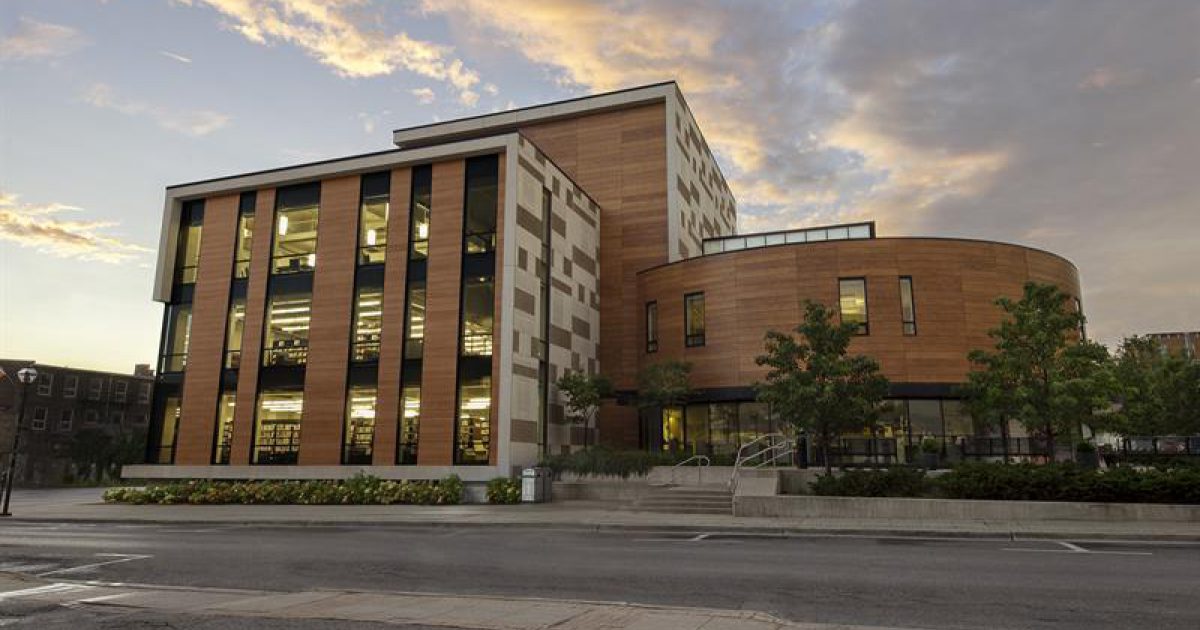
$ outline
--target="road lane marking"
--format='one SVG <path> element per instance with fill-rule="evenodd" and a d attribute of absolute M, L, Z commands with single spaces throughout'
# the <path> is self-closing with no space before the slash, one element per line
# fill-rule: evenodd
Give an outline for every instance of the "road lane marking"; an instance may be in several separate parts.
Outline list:
<path fill-rule="evenodd" d="M 1046 548 L 1002 548 L 1006 551 L 1025 552 L 1056 553 L 1079 554 L 1094 555 L 1117 555 L 1140 556 L 1149 556 L 1154 554 L 1152 552 L 1132 551 L 1096 550 L 1090 550 L 1073 543 L 1064 541 L 1053 541 L 1064 549 Z"/>
<path fill-rule="evenodd" d="M 91 586 L 70 583 L 58 582 L 42 586 L 0 593 L 0 601 L 7 599 L 11 599 L 34 596 L 57 593 L 65 593 L 91 589 Z"/>
<path fill-rule="evenodd" d="M 112 557 L 116 559 L 106 561 L 87 564 L 74 567 L 70 567 L 37 574 L 38 578 L 57 574 L 84 571 L 104 566 L 144 559 L 153 557 L 152 555 L 138 554 L 102 553 L 98 553 L 94 556 L 101 557 Z"/>

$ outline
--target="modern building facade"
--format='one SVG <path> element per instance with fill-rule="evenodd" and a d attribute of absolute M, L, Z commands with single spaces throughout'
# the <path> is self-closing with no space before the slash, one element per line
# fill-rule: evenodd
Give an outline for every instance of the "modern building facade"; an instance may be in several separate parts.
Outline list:
<path fill-rule="evenodd" d="M 1194 331 L 1190 332 L 1178 332 L 1150 333 L 1145 336 L 1156 341 L 1163 352 L 1169 355 L 1195 359 L 1200 356 L 1198 352 L 1200 348 L 1200 332 Z"/>
<path fill-rule="evenodd" d="M 38 371 L 38 379 L 27 388 L 20 449 L 14 482 L 35 485 L 57 484 L 87 477 L 94 479 L 99 472 L 93 469 L 95 462 L 81 461 L 79 455 L 100 455 L 106 448 L 113 455 L 123 447 L 138 448 L 144 445 L 149 424 L 155 378 L 148 365 L 138 365 L 132 374 L 106 372 L 43 364 L 30 360 L 0 359 L 0 368 L 6 376 L 0 378 L 0 462 L 6 463 L 12 444 L 12 431 L 16 430 L 20 403 L 20 386 L 15 379 L 17 371 L 30 366 Z"/>
<path fill-rule="evenodd" d="M 764 332 L 795 327 L 805 298 L 836 304 L 863 328 L 855 349 L 877 356 L 914 418 L 933 404 L 943 426 L 953 385 L 966 379 L 966 351 L 987 344 L 986 331 L 1000 320 L 994 297 L 1018 294 L 1025 279 L 1053 282 L 1078 297 L 1078 275 L 1068 260 L 1015 245 L 960 240 L 876 238 L 873 223 L 738 237 L 735 199 L 682 95 L 672 82 L 393 132 L 394 150 L 168 187 L 154 298 L 166 304 L 149 463 L 126 471 L 138 477 L 342 477 L 364 470 L 391 478 L 431 478 L 454 472 L 470 482 L 507 474 L 538 459 L 594 440 L 580 428 L 561 424 L 563 409 L 553 383 L 568 369 L 608 375 L 621 395 L 601 411 L 598 441 L 622 446 L 719 452 L 770 428 L 769 417 L 750 396 Z M 631 401 L 640 369 L 667 358 L 693 362 L 696 404 L 640 415 Z"/>

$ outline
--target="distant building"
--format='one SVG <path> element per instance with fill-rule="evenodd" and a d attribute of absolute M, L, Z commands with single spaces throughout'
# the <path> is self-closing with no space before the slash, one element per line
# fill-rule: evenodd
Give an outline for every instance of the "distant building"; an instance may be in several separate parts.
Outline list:
<path fill-rule="evenodd" d="M 104 459 L 103 452 L 115 452 L 119 444 L 127 444 L 126 450 L 136 454 L 143 452 L 153 397 L 154 374 L 148 365 L 137 365 L 132 375 L 41 364 L 28 360 L 0 359 L 0 366 L 6 375 L 0 378 L 0 461 L 7 465 L 19 404 L 16 374 L 21 368 L 33 366 L 38 372 L 37 381 L 28 386 L 16 479 L 18 483 L 37 485 L 55 484 L 96 475 L 95 462 Z M 72 456 L 80 452 L 97 454 L 94 461 L 90 456 L 81 461 Z"/>
<path fill-rule="evenodd" d="M 1171 355 L 1193 358 L 1197 358 L 1197 350 L 1200 346 L 1200 330 L 1191 332 L 1150 333 L 1145 336 L 1156 341 L 1164 352 Z"/>

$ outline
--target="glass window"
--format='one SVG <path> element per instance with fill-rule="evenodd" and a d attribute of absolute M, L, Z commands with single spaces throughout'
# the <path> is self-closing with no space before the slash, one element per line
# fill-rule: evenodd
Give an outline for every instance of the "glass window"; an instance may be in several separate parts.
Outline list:
<path fill-rule="evenodd" d="M 224 367 L 230 369 L 238 369 L 240 365 L 240 359 L 245 322 L 245 315 L 246 307 L 244 298 L 235 298 L 231 301 L 227 323 L 225 363 Z"/>
<path fill-rule="evenodd" d="M 154 455 L 154 463 L 163 464 L 173 463 L 177 430 L 181 411 L 181 401 L 180 396 L 175 395 L 166 397 L 163 412 L 163 419 L 161 431 Z M 94 422 L 95 410 L 88 410 L 85 414 L 85 420 Z"/>
<path fill-rule="evenodd" d="M 249 274 L 255 217 L 252 210 L 249 214 L 244 213 L 239 216 L 235 253 L 234 278 L 248 278 Z"/>
<path fill-rule="evenodd" d="M 974 423 L 960 400 L 945 399 L 941 401 L 946 435 L 951 436 L 970 436 L 975 435 Z"/>
<path fill-rule="evenodd" d="M 709 416 L 710 404 L 693 404 L 687 406 L 685 416 L 685 435 L 688 451 L 693 454 L 711 454 L 711 446 L 709 432 Z"/>
<path fill-rule="evenodd" d="M 845 278 L 839 280 L 839 304 L 842 322 L 857 325 L 856 335 L 869 335 L 866 284 L 866 280 L 862 278 Z"/>
<path fill-rule="evenodd" d="M 902 328 L 903 334 L 909 336 L 916 335 L 915 307 L 914 302 L 912 280 L 910 276 L 901 276 L 899 281 L 902 315 Z"/>
<path fill-rule="evenodd" d="M 160 362 L 160 372 L 179 372 L 185 369 L 190 338 L 190 330 L 192 307 L 190 303 L 169 305 L 166 312 L 167 321 L 163 346 L 163 355 Z"/>
<path fill-rule="evenodd" d="M 377 390 L 375 386 L 352 386 L 348 392 L 344 436 L 342 463 L 347 464 L 370 465 L 372 460 Z"/>
<path fill-rule="evenodd" d="M 498 155 L 471 158 L 466 161 L 466 183 L 464 219 L 464 252 L 468 254 L 489 252 L 494 250 L 496 245 L 498 190 Z"/>
<path fill-rule="evenodd" d="M 65 398 L 73 398 L 77 395 L 78 383 L 78 377 L 74 375 L 69 375 L 64 377 L 64 380 L 62 390 L 62 396 Z"/>
<path fill-rule="evenodd" d="M 50 396 L 52 393 L 52 388 L 54 377 L 52 373 L 43 372 L 38 375 L 36 382 L 37 384 L 37 393 L 41 396 Z"/>
<path fill-rule="evenodd" d="M 385 262 L 387 238 L 387 225 L 389 210 L 389 198 L 385 196 L 364 199 L 361 205 L 359 236 L 359 254 L 358 261 L 360 265 L 371 264 L 377 264 Z"/>
<path fill-rule="evenodd" d="M 423 355 L 424 326 L 426 299 L 426 286 L 424 281 L 410 281 L 408 292 L 406 326 L 406 334 L 404 348 L 404 358 L 409 359 L 420 359 Z"/>
<path fill-rule="evenodd" d="M 467 277 L 463 287 L 463 302 L 461 354 L 465 356 L 491 356 L 492 350 L 494 300 L 494 277 Z"/>
<path fill-rule="evenodd" d="M 179 235 L 176 248 L 176 262 L 175 283 L 180 284 L 191 284 L 196 282 L 200 250 L 201 228 L 203 216 L 204 201 L 197 201 L 185 202 L 182 209 Z"/>
<path fill-rule="evenodd" d="M 685 345 L 688 347 L 705 346 L 705 306 L 703 293 L 693 293 L 685 296 L 684 310 L 685 314 Z"/>
<path fill-rule="evenodd" d="M 215 429 L 215 438 L 213 454 L 213 464 L 220 465 L 230 464 L 230 450 L 236 406 L 236 391 L 223 391 L 220 396 L 217 419 L 217 425 Z"/>
<path fill-rule="evenodd" d="M 383 292 L 381 288 L 360 287 L 357 292 L 357 297 L 355 303 L 352 360 L 357 361 L 374 361 L 379 359 L 381 337 Z"/>
<path fill-rule="evenodd" d="M 47 424 L 48 412 L 48 408 L 44 407 L 34 407 L 30 424 L 30 429 L 37 431 L 45 431 Z"/>
<path fill-rule="evenodd" d="M 252 463 L 257 464 L 296 464 L 298 457 L 301 419 L 303 411 L 303 391 L 265 390 L 259 394 Z"/>
<path fill-rule="evenodd" d="M 89 386 L 88 399 L 94 401 L 98 401 L 101 399 L 103 391 L 103 380 L 99 378 L 89 378 Z"/>
<path fill-rule="evenodd" d="M 410 260 L 424 260 L 428 254 L 428 243 L 431 224 L 431 189 L 432 171 L 431 166 L 427 165 L 413 168 L 412 175 L 412 192 L 410 226 Z"/>
<path fill-rule="evenodd" d="M 917 444 L 923 437 L 939 437 L 944 435 L 941 407 L 941 401 L 936 399 L 931 400 L 925 399 L 913 399 L 908 401 L 909 425 L 913 443 Z"/>
<path fill-rule="evenodd" d="M 710 436 L 713 446 L 713 453 L 719 455 L 730 455 L 735 454 L 739 447 L 737 442 L 738 436 L 738 403 L 718 403 L 710 406 L 709 416 L 710 422 Z"/>
<path fill-rule="evenodd" d="M 319 210 L 317 204 L 299 207 L 281 208 L 276 212 L 276 229 L 272 255 L 272 274 L 284 274 L 311 271 L 315 268 L 318 219 Z"/>
<path fill-rule="evenodd" d="M 96 425 L 99 421 L 99 412 L 95 409 L 86 409 L 85 412 L 84 423 L 90 425 Z"/>
<path fill-rule="evenodd" d="M 737 445 L 744 445 L 772 431 L 772 428 L 766 404 L 757 402 L 743 402 L 738 404 L 738 434 Z"/>
<path fill-rule="evenodd" d="M 682 407 L 667 407 L 662 409 L 662 450 L 674 452 L 682 450 L 684 446 L 684 411 Z"/>
<path fill-rule="evenodd" d="M 307 358 L 308 338 L 311 315 L 311 294 L 284 294 L 271 297 L 268 306 L 268 320 L 263 349 L 263 365 L 270 366 L 305 365 Z"/>
<path fill-rule="evenodd" d="M 417 464 L 420 415 L 421 407 L 421 385 L 419 371 L 413 377 L 405 376 L 405 382 L 402 389 L 402 405 L 398 436 L 396 464 Z"/>
<path fill-rule="evenodd" d="M 142 383 L 139 388 L 138 404 L 149 404 L 151 401 L 152 390 L 153 386 L 152 383 Z"/>
<path fill-rule="evenodd" d="M 127 395 L 128 383 L 124 381 L 116 381 L 113 385 L 113 392 L 114 402 L 121 403 L 125 403 Z"/>
<path fill-rule="evenodd" d="M 458 421 L 456 434 L 455 465 L 488 464 L 490 443 L 491 375 L 470 376 L 461 373 L 458 397 Z"/>
<path fill-rule="evenodd" d="M 652 353 L 658 351 L 657 330 L 657 303 L 654 301 L 646 303 L 646 353 Z"/>
<path fill-rule="evenodd" d="M 69 408 L 61 410 L 59 419 L 58 430 L 64 432 L 69 431 L 72 429 L 74 417 L 74 409 Z"/>

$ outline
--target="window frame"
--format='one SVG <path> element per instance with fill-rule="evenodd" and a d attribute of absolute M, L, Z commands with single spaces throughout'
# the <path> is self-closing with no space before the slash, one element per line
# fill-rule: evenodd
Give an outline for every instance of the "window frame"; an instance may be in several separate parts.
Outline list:
<path fill-rule="evenodd" d="M 153 390 L 153 383 L 148 382 L 144 382 L 139 384 L 138 404 L 150 404 L 152 400 Z"/>
<path fill-rule="evenodd" d="M 75 408 L 65 408 L 60 410 L 60 415 L 57 427 L 57 431 L 62 432 L 70 432 L 73 428 L 74 424 Z"/>
<path fill-rule="evenodd" d="M 659 347 L 658 338 L 658 312 L 656 300 L 652 300 L 645 303 L 644 311 L 645 323 L 645 352 L 648 354 L 657 352 Z"/>
<path fill-rule="evenodd" d="M 113 393 L 112 393 L 114 402 L 121 403 L 125 403 L 127 398 L 128 390 L 128 382 L 121 380 L 113 381 Z"/>
<path fill-rule="evenodd" d="M 870 332 L 870 320 L 869 291 L 867 279 L 865 276 L 838 277 L 838 310 L 840 323 L 846 323 L 841 305 L 842 297 L 842 284 L 845 282 L 851 282 L 858 281 L 862 283 L 863 293 L 863 322 L 857 324 L 858 328 L 853 336 L 869 336 Z"/>
<path fill-rule="evenodd" d="M 65 375 L 61 391 L 63 398 L 73 399 L 76 398 L 78 390 L 78 375 L 70 374 L 72 375 Z"/>
<path fill-rule="evenodd" d="M 43 406 L 33 408 L 30 418 L 30 429 L 34 431 L 45 431 L 48 423 L 49 409 Z M 39 419 L 39 411 L 41 416 Z"/>
<path fill-rule="evenodd" d="M 900 294 L 902 333 L 905 336 L 917 336 L 918 332 L 917 323 L 917 318 L 915 302 L 915 288 L 912 276 L 908 275 L 899 276 L 898 283 Z M 911 312 L 911 319 L 906 319 L 905 312 L 905 305 L 906 281 L 907 285 L 908 308 Z"/>
<path fill-rule="evenodd" d="M 683 331 L 685 348 L 702 347 L 706 345 L 706 333 L 707 325 L 705 295 L 703 291 L 685 293 L 683 302 L 684 314 L 684 320 Z M 691 318 L 689 306 L 690 301 L 698 297 L 701 303 L 702 319 L 699 334 L 690 334 L 691 324 Z"/>
<path fill-rule="evenodd" d="M 87 399 L 91 401 L 100 401 L 103 397 L 104 383 L 102 378 L 92 377 L 89 380 Z"/>
<path fill-rule="evenodd" d="M 49 372 L 45 372 L 40 374 L 39 375 L 37 381 L 37 395 L 47 397 L 52 396 L 53 390 L 54 374 Z"/>

